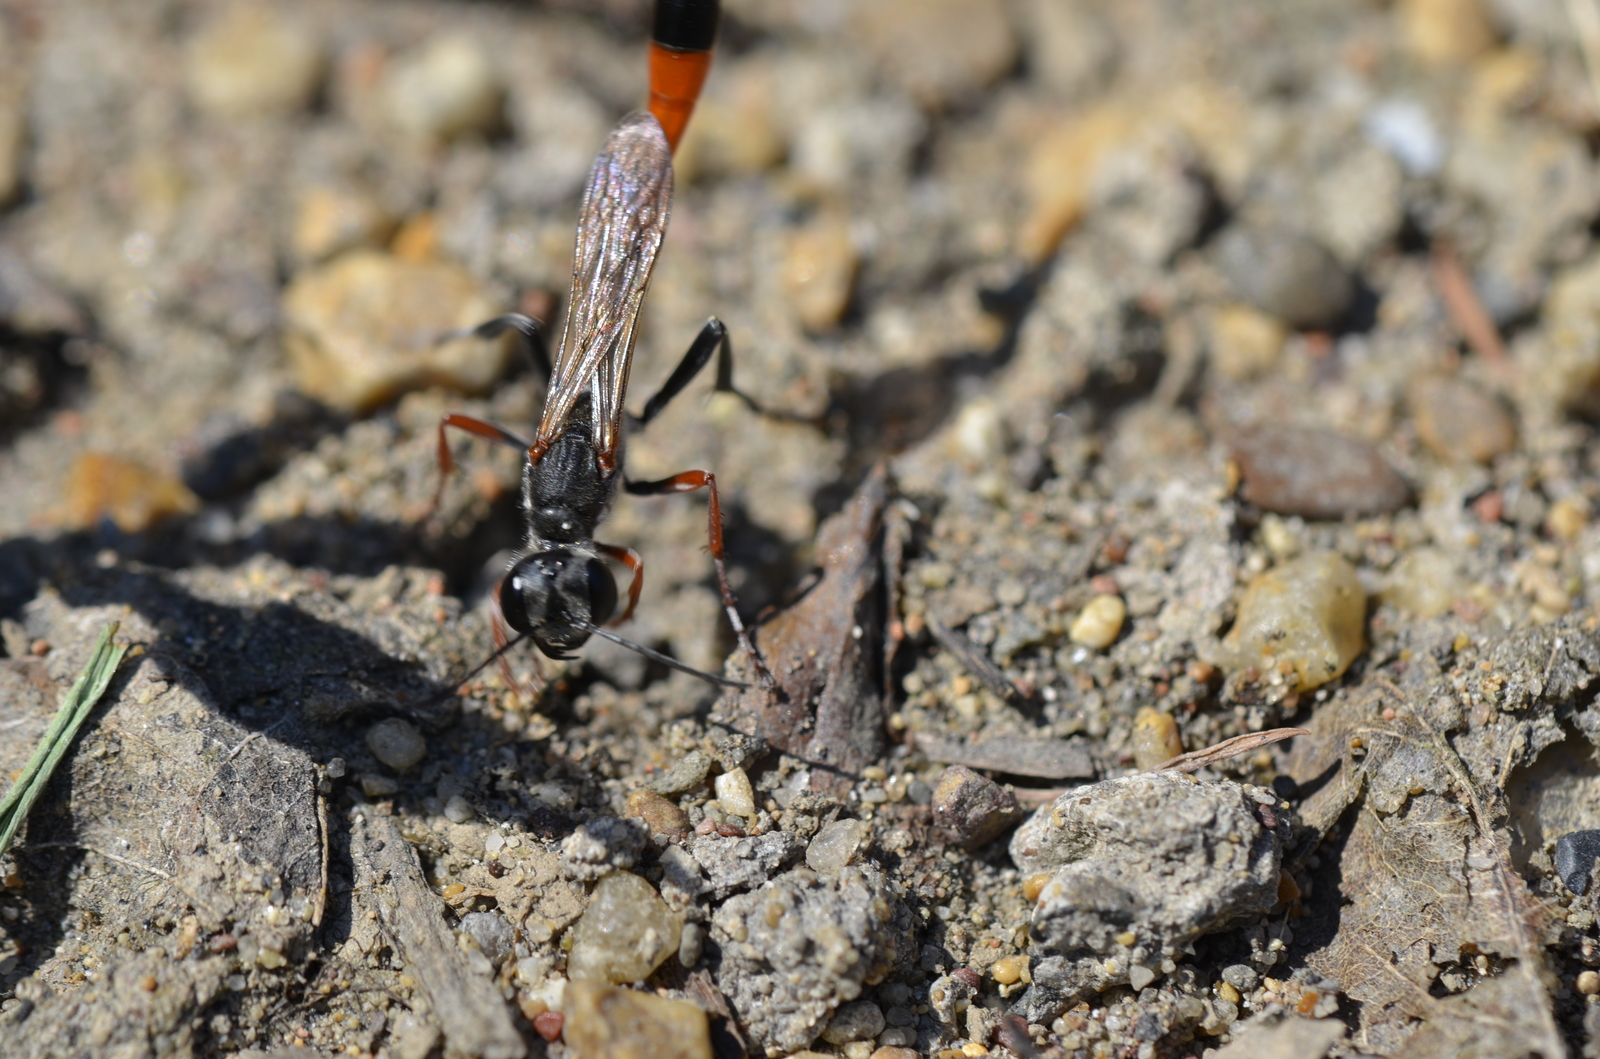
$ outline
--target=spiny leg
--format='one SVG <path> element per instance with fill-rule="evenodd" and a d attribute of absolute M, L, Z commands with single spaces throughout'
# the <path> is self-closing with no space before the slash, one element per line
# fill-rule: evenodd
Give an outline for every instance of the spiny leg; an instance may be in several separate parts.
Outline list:
<path fill-rule="evenodd" d="M 742 648 L 748 655 L 768 690 L 776 690 L 776 683 L 749 635 L 737 611 L 736 602 L 728 582 L 724 557 L 722 520 L 719 496 L 713 473 L 701 470 L 692 470 L 653 482 L 625 481 L 625 489 L 633 495 L 660 495 L 688 492 L 706 487 L 709 495 L 708 530 L 708 549 L 714 563 L 723 605 Z"/>
<path fill-rule="evenodd" d="M 595 549 L 628 567 L 632 574 L 628 592 L 628 603 L 623 613 L 606 625 L 619 625 L 631 618 L 637 606 L 642 589 L 643 562 L 638 553 L 633 549 L 595 542 Z"/>

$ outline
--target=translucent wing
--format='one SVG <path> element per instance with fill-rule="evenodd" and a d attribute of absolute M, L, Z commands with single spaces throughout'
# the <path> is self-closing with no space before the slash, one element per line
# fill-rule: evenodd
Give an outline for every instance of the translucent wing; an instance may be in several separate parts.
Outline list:
<path fill-rule="evenodd" d="M 592 168 L 582 200 L 577 231 L 573 278 L 562 337 L 554 363 L 544 410 L 530 455 L 538 459 L 560 434 L 578 396 L 590 392 L 599 465 L 608 473 L 614 469 L 638 316 L 668 221 L 672 191 L 671 151 L 655 117 L 638 110 L 626 116 L 612 132 Z"/>

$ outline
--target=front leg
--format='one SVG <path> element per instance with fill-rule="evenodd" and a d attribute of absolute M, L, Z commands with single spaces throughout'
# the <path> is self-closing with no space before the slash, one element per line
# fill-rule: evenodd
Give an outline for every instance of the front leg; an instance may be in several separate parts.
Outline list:
<path fill-rule="evenodd" d="M 661 495 L 686 492 L 707 488 L 709 496 L 708 529 L 708 548 L 714 563 L 723 605 L 742 648 L 747 653 L 768 691 L 776 690 L 777 686 L 762 657 L 750 637 L 738 613 L 735 600 L 727 579 L 724 557 L 722 520 L 719 496 L 713 473 L 707 471 L 691 470 L 661 480 L 650 482 L 625 481 L 624 488 L 632 495 Z"/>

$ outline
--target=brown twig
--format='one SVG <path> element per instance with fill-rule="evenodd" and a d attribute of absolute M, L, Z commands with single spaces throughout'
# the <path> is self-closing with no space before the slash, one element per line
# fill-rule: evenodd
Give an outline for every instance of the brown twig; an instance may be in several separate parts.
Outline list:
<path fill-rule="evenodd" d="M 1484 307 L 1451 241 L 1441 236 L 1433 242 L 1432 272 L 1435 285 L 1453 324 L 1471 349 L 1499 373 L 1505 373 L 1510 367 L 1509 356 L 1495 324 Z"/>
<path fill-rule="evenodd" d="M 327 802 L 320 788 L 320 776 L 313 782 L 318 784 L 316 791 L 317 811 L 321 845 L 320 883 L 313 910 L 312 921 L 313 928 L 320 928 L 326 907 L 328 891 L 329 871 L 329 836 Z"/>
<path fill-rule="evenodd" d="M 1026 701 L 1029 697 L 963 635 L 945 625 L 929 612 L 925 617 L 926 627 L 938 644 L 953 655 L 968 672 L 987 688 L 1005 701 L 1015 704 Z"/>
<path fill-rule="evenodd" d="M 1210 765 L 1295 736 L 1311 734 L 1306 730 L 1299 728 L 1279 728 L 1256 733 L 1249 733 L 1229 739 L 1209 747 L 1177 756 L 1149 771 L 1156 772 L 1166 771 L 1189 773 Z"/>

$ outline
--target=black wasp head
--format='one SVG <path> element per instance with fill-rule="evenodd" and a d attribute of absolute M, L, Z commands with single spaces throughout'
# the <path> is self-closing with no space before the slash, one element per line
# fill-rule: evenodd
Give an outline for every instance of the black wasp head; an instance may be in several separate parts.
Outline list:
<path fill-rule="evenodd" d="M 610 571 L 599 559 L 560 547 L 523 556 L 512 565 L 501 587 L 500 604 L 503 616 L 509 627 L 530 637 L 549 658 L 562 658 L 589 638 L 591 628 L 602 624 L 611 617 L 617 602 L 617 589 Z"/>

